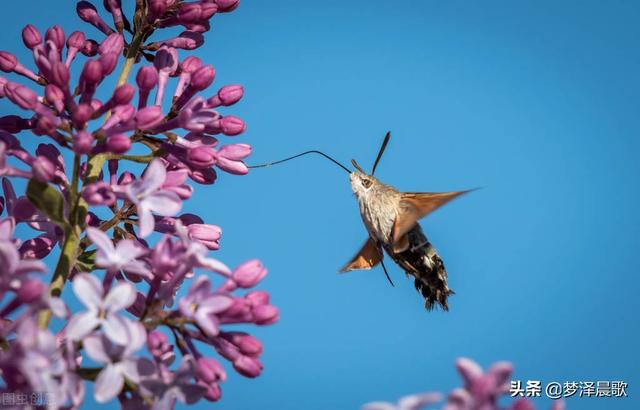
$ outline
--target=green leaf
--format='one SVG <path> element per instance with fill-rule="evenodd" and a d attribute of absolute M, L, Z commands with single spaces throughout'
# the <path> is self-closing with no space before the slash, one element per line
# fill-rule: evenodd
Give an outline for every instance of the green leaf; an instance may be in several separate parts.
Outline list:
<path fill-rule="evenodd" d="M 50 185 L 31 178 L 28 184 L 27 191 L 27 196 L 33 205 L 52 221 L 60 226 L 64 228 L 68 228 L 68 223 L 65 218 L 64 211 L 64 199 L 61 193 L 57 189 Z"/>

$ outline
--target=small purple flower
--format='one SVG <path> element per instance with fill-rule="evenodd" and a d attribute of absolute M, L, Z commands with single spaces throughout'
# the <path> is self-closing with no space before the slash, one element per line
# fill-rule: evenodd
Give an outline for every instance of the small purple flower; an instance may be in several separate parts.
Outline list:
<path fill-rule="evenodd" d="M 164 372 L 156 378 L 147 378 L 141 381 L 141 388 L 150 393 L 154 397 L 158 399 L 154 404 L 154 409 L 172 409 L 177 401 L 187 404 L 193 404 L 201 398 L 205 390 L 204 387 L 191 383 L 195 376 L 195 362 L 192 356 L 185 354 L 182 358 L 179 368 L 174 372 Z"/>
<path fill-rule="evenodd" d="M 116 344 L 125 345 L 130 342 L 129 321 L 116 313 L 134 304 L 136 295 L 135 288 L 129 283 L 120 281 L 105 295 L 101 284 L 95 276 L 83 273 L 76 275 L 73 281 L 73 290 L 77 297 L 86 307 L 87 311 L 75 314 L 69 322 L 66 328 L 66 335 L 72 340 L 80 340 L 89 334 L 98 326 L 102 326 L 105 335 Z"/>
<path fill-rule="evenodd" d="M 137 275 L 150 279 L 153 277 L 151 273 L 143 262 L 139 258 L 148 252 L 147 250 L 132 240 L 124 239 L 117 242 L 115 246 L 110 238 L 104 232 L 99 229 L 91 227 L 87 227 L 87 235 L 97 247 L 97 252 L 95 262 L 97 266 L 104 268 L 111 272 L 118 272 L 122 270 Z"/>
<path fill-rule="evenodd" d="M 196 280 L 189 289 L 188 295 L 180 300 L 179 304 L 180 312 L 186 317 L 195 320 L 196 324 L 209 336 L 214 336 L 218 334 L 218 321 L 216 314 L 224 311 L 232 305 L 232 299 L 228 296 L 220 294 L 215 294 L 211 292 L 211 284 L 208 278 L 203 275 Z"/>
<path fill-rule="evenodd" d="M 153 213 L 163 216 L 172 216 L 177 214 L 180 210 L 182 205 L 180 199 L 176 193 L 162 188 L 167 176 L 165 167 L 160 160 L 154 160 L 149 165 L 144 175 L 139 179 L 126 186 L 126 192 L 128 199 L 136 205 L 139 218 L 139 233 L 141 237 L 145 237 L 152 233 L 155 225 Z"/>
<path fill-rule="evenodd" d="M 116 196 L 111 187 L 111 186 L 103 181 L 99 181 L 85 186 L 82 191 L 82 197 L 86 200 L 89 205 L 98 206 L 98 205 L 109 206 L 113 205 L 116 201 Z"/>
<path fill-rule="evenodd" d="M 97 402 L 104 403 L 116 397 L 123 388 L 125 377 L 136 384 L 140 381 L 140 367 L 152 368 L 152 364 L 148 360 L 135 357 L 134 353 L 141 349 L 146 340 L 146 331 L 140 322 L 127 322 L 129 338 L 125 346 L 113 344 L 106 336 L 99 334 L 93 334 L 83 339 L 83 346 L 88 356 L 95 361 L 104 365 L 97 377 L 94 389 L 94 396 Z"/>

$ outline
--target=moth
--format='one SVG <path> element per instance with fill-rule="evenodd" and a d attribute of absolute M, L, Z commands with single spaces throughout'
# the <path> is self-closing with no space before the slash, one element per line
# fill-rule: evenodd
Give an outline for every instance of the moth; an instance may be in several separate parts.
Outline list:
<path fill-rule="evenodd" d="M 418 221 L 450 201 L 472 190 L 439 193 L 421 192 L 400 192 L 392 186 L 383 183 L 373 176 L 390 138 L 390 133 L 387 133 L 372 168 L 371 174 L 367 174 L 354 160 L 351 161 L 356 170 L 349 173 L 351 187 L 357 200 L 361 216 L 369 236 L 361 249 L 340 271 L 367 270 L 381 264 L 388 279 L 393 284 L 383 263 L 384 251 L 397 265 L 414 278 L 415 287 L 425 299 L 425 308 L 430 311 L 439 305 L 444 311 L 448 311 L 448 296 L 455 294 L 448 286 L 446 269 L 440 256 L 423 231 Z"/>

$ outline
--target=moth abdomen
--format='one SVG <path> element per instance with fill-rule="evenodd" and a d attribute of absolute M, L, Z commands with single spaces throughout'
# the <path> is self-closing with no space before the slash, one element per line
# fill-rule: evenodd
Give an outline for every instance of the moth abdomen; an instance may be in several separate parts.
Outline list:
<path fill-rule="evenodd" d="M 415 287 L 425 299 L 425 308 L 430 311 L 439 306 L 445 311 L 448 311 L 448 296 L 455 293 L 448 287 L 447 278 L 447 273 L 443 262 L 436 250 L 428 240 L 420 227 L 417 223 L 408 234 L 409 245 L 407 249 L 401 252 L 395 253 L 392 249 L 386 248 L 387 252 L 396 263 L 405 270 L 406 273 L 411 275 L 415 278 L 414 283 Z"/>

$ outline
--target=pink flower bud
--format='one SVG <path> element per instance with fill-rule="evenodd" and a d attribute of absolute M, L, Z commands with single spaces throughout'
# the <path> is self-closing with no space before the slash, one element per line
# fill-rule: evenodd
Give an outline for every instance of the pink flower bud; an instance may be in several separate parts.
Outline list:
<path fill-rule="evenodd" d="M 22 36 L 23 42 L 27 48 L 32 49 L 41 44 L 42 44 L 42 37 L 40 33 L 33 25 L 29 24 L 23 28 L 22 32 Z"/>
<path fill-rule="evenodd" d="M 102 80 L 103 76 L 103 72 L 102 65 L 98 61 L 92 60 L 88 60 L 85 64 L 82 71 L 80 81 L 85 84 L 90 85 L 94 85 L 98 83 Z"/>
<path fill-rule="evenodd" d="M 47 236 L 42 234 L 41 236 L 34 238 L 28 240 L 21 244 L 19 250 L 20 254 L 23 259 L 42 259 L 46 257 L 52 250 L 56 242 Z"/>
<path fill-rule="evenodd" d="M 135 93 L 135 87 L 129 84 L 123 84 L 116 89 L 112 97 L 112 100 L 115 105 L 121 105 L 128 104 L 132 100 Z"/>
<path fill-rule="evenodd" d="M 190 31 L 201 33 L 204 33 L 210 30 L 210 25 L 209 21 L 205 20 L 200 20 L 199 22 L 193 23 L 184 24 L 183 26 Z"/>
<path fill-rule="evenodd" d="M 170 47 L 188 50 L 192 50 L 197 48 L 204 44 L 204 36 L 200 33 L 195 32 L 191 31 L 185 31 L 177 37 L 162 42 L 160 43 Z M 154 44 L 159 45 L 159 42 Z"/>
<path fill-rule="evenodd" d="M 202 60 L 199 58 L 195 56 L 188 56 L 181 64 L 182 73 L 183 72 L 188 73 L 192 73 L 196 71 L 198 69 L 203 66 Z"/>
<path fill-rule="evenodd" d="M 270 298 L 268 293 L 264 291 L 253 291 L 248 293 L 244 298 L 254 307 L 265 305 L 269 303 Z"/>
<path fill-rule="evenodd" d="M 136 82 L 139 88 L 145 90 L 151 90 L 157 85 L 158 81 L 158 72 L 154 67 L 150 66 L 143 66 L 138 72 L 136 78 Z"/>
<path fill-rule="evenodd" d="M 258 259 L 253 259 L 240 265 L 233 271 L 232 278 L 240 288 L 251 288 L 261 281 L 267 275 L 267 270 Z"/>
<path fill-rule="evenodd" d="M 205 245 L 208 249 L 213 250 L 219 249 L 219 242 L 221 235 L 221 228 L 217 226 L 207 224 L 193 223 L 186 227 L 190 238 L 199 242 Z"/>
<path fill-rule="evenodd" d="M 207 168 L 203 169 L 189 170 L 189 177 L 196 182 L 205 185 L 210 185 L 214 183 L 217 178 L 217 174 L 213 168 Z"/>
<path fill-rule="evenodd" d="M 148 6 L 150 13 L 154 18 L 158 18 L 162 17 L 165 13 L 168 7 L 167 0 L 149 0 L 148 5 Z"/>
<path fill-rule="evenodd" d="M 103 4 L 106 10 L 110 12 L 113 16 L 114 23 L 116 27 L 120 33 L 123 29 L 124 25 L 122 10 L 121 5 L 121 0 L 103 0 Z"/>
<path fill-rule="evenodd" d="M 127 152 L 131 147 L 131 141 L 129 137 L 124 134 L 117 134 L 112 136 L 108 139 L 106 144 L 107 150 L 116 154 L 123 154 Z"/>
<path fill-rule="evenodd" d="M 92 57 L 98 54 L 98 50 L 99 46 L 97 42 L 95 40 L 89 39 L 85 41 L 84 45 L 81 50 L 80 50 L 82 54 L 88 57 Z"/>
<path fill-rule="evenodd" d="M 197 168 L 207 168 L 211 166 L 215 163 L 216 159 L 216 151 L 206 146 L 198 146 L 187 151 L 187 159 L 191 165 Z"/>
<path fill-rule="evenodd" d="M 221 104 L 220 105 L 226 106 L 233 105 L 241 99 L 243 95 L 243 87 L 240 85 L 228 85 L 223 87 L 219 90 L 217 95 Z"/>
<path fill-rule="evenodd" d="M 106 77 L 107 76 L 110 75 L 115 69 L 118 64 L 119 54 L 115 53 L 105 53 L 100 56 L 98 60 L 102 67 L 102 71 Z"/>
<path fill-rule="evenodd" d="M 275 306 L 266 304 L 255 307 L 253 311 L 254 317 L 254 322 L 258 325 L 267 325 L 275 323 L 279 320 L 279 311 Z"/>
<path fill-rule="evenodd" d="M 39 299 L 45 291 L 46 287 L 41 281 L 34 279 L 27 279 L 22 282 L 20 287 L 17 292 L 17 296 L 18 300 L 22 303 L 31 303 Z"/>
<path fill-rule="evenodd" d="M 241 160 L 247 157 L 251 154 L 252 150 L 250 145 L 244 144 L 229 144 L 221 147 L 218 152 L 218 155 L 226 158 L 232 160 Z"/>
<path fill-rule="evenodd" d="M 226 373 L 220 363 L 216 360 L 212 358 L 200 357 L 197 361 L 196 366 L 195 375 L 197 379 L 207 384 L 217 383 L 217 382 L 226 380 Z"/>
<path fill-rule="evenodd" d="M 6 116 L 0 117 L 0 130 L 6 131 L 10 133 L 17 133 L 25 129 L 30 128 L 29 121 L 25 119 L 15 115 L 8 115 Z"/>
<path fill-rule="evenodd" d="M 70 76 L 69 68 L 62 62 L 58 62 L 53 65 L 51 75 L 51 79 L 53 83 L 63 89 L 67 89 L 69 84 Z"/>
<path fill-rule="evenodd" d="M 150 130 L 163 122 L 165 117 L 161 107 L 154 105 L 140 109 L 136 114 L 136 127 L 141 130 Z"/>
<path fill-rule="evenodd" d="M 4 51 L 0 51 L 0 70 L 8 73 L 13 71 L 18 63 L 16 56 L 14 54 Z"/>
<path fill-rule="evenodd" d="M 82 130 L 75 135 L 73 139 L 73 149 L 76 154 L 82 155 L 87 154 L 91 152 L 94 140 L 93 136 L 89 132 Z"/>
<path fill-rule="evenodd" d="M 164 72 L 170 75 L 174 73 L 178 67 L 177 51 L 173 48 L 166 47 L 162 47 L 157 53 L 154 60 L 154 65 L 158 72 Z"/>
<path fill-rule="evenodd" d="M 215 4 L 216 3 L 218 7 L 218 11 L 223 12 L 229 12 L 233 10 L 238 7 L 239 3 L 239 0 L 215 0 Z"/>
<path fill-rule="evenodd" d="M 192 74 L 191 78 L 190 87 L 194 87 L 196 91 L 201 91 L 209 87 L 212 83 L 215 77 L 215 70 L 212 65 L 207 65 L 199 68 L 194 72 Z"/>
<path fill-rule="evenodd" d="M 98 181 L 85 186 L 82 191 L 82 196 L 86 201 L 89 205 L 96 206 L 109 206 L 113 205 L 116 201 L 116 197 L 114 192 L 112 191 L 111 186 L 103 181 Z"/>
<path fill-rule="evenodd" d="M 75 107 L 72 111 L 72 115 L 71 115 L 74 127 L 78 129 L 82 129 L 86 123 L 91 117 L 93 110 L 89 104 L 81 103 Z"/>
<path fill-rule="evenodd" d="M 102 19 L 99 15 L 94 5 L 87 1 L 79 1 L 76 7 L 76 11 L 79 17 L 84 21 L 94 26 L 104 33 L 108 35 L 112 33 L 113 31 Z"/>
<path fill-rule="evenodd" d="M 41 182 L 49 182 L 53 180 L 55 176 L 55 166 L 50 160 L 43 156 L 37 156 L 31 165 L 33 174 L 35 178 Z"/>
<path fill-rule="evenodd" d="M 203 382 L 198 382 L 197 385 L 201 386 L 206 389 L 203 394 L 203 398 L 208 401 L 214 402 L 220 400 L 222 394 L 220 387 L 217 383 L 211 384 L 206 384 Z"/>
<path fill-rule="evenodd" d="M 160 331 L 154 330 L 148 334 L 147 341 L 147 347 L 152 353 L 158 351 L 164 351 L 168 345 L 168 339 L 166 335 Z"/>
<path fill-rule="evenodd" d="M 220 121 L 220 128 L 223 134 L 230 136 L 235 136 L 240 134 L 246 130 L 246 124 L 240 118 L 233 116 L 224 116 Z"/>
<path fill-rule="evenodd" d="M 182 24 L 191 22 L 195 22 L 201 19 L 201 14 L 202 10 L 200 4 L 194 3 L 186 3 L 181 5 L 181 6 L 178 10 L 176 17 L 178 21 Z"/>
<path fill-rule="evenodd" d="M 263 366 L 259 360 L 255 358 L 245 356 L 241 356 L 233 361 L 233 366 L 236 371 L 245 377 L 254 378 L 260 375 L 262 371 Z"/>
<path fill-rule="evenodd" d="M 263 346 L 261 342 L 256 338 L 252 336 L 242 332 L 229 332 L 223 334 L 223 337 L 230 341 L 239 348 L 240 352 L 245 355 L 252 357 L 257 357 L 261 354 L 263 350 Z"/>
<path fill-rule="evenodd" d="M 106 38 L 100 45 L 98 50 L 100 54 L 114 53 L 118 55 L 123 52 L 124 46 L 124 39 L 122 35 L 117 33 L 113 33 L 106 37 Z"/>
<path fill-rule="evenodd" d="M 84 33 L 79 31 L 74 31 L 68 38 L 66 42 L 67 47 L 69 48 L 82 49 L 84 46 L 86 39 Z"/>
<path fill-rule="evenodd" d="M 201 3 L 201 20 L 207 20 L 211 18 L 218 10 L 218 5 L 213 2 L 205 2 Z"/>
<path fill-rule="evenodd" d="M 38 103 L 37 95 L 34 91 L 27 87 L 19 84 L 15 83 L 8 82 L 4 87 L 6 97 L 14 103 L 24 109 L 29 110 L 33 110 Z"/>
<path fill-rule="evenodd" d="M 65 44 L 65 34 L 62 28 L 58 25 L 54 25 L 48 29 L 45 35 L 45 40 L 53 42 L 58 50 L 61 51 Z"/>
<path fill-rule="evenodd" d="M 45 87 L 45 101 L 54 106 L 59 113 L 64 111 L 64 94 L 62 90 L 57 86 L 53 84 L 50 84 Z"/>

